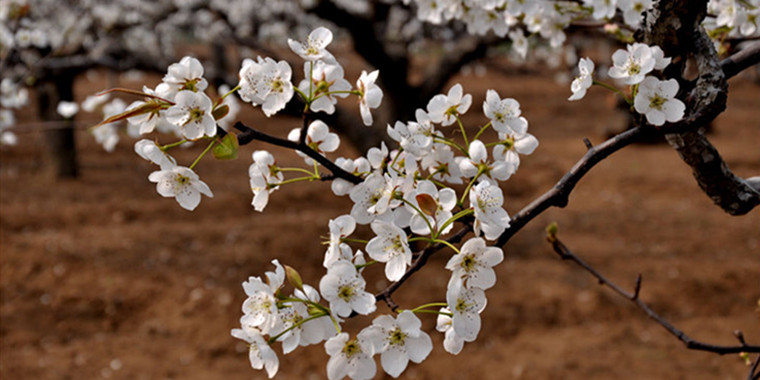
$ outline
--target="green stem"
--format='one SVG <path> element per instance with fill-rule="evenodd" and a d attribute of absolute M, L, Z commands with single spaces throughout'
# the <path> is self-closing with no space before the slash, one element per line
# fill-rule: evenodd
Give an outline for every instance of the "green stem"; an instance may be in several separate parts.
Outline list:
<path fill-rule="evenodd" d="M 622 91 L 614 86 L 611 85 L 600 81 L 594 80 L 593 80 L 592 84 L 597 85 L 610 90 L 616 93 L 622 97 L 629 105 L 633 104 L 631 99 L 626 96 Z"/>
<path fill-rule="evenodd" d="M 310 175 L 310 176 L 314 176 L 314 173 L 302 168 L 279 168 L 280 171 L 287 172 L 298 172 Z"/>
<path fill-rule="evenodd" d="M 293 87 L 294 91 L 298 94 L 307 105 L 307 108 L 309 103 L 310 105 L 310 101 L 309 97 L 298 88 L 297 87 Z"/>
<path fill-rule="evenodd" d="M 461 131 L 465 144 L 465 146 L 469 146 L 468 138 L 463 125 L 459 116 L 460 115 L 456 115 L 456 119 Z"/>
<path fill-rule="evenodd" d="M 241 87 L 242 86 L 238 85 L 232 89 L 221 97 L 222 101 L 228 96 L 230 95 L 241 88 Z"/>
<path fill-rule="evenodd" d="M 293 329 L 297 328 L 309 321 L 329 315 L 323 311 L 313 315 L 307 318 L 303 319 L 284 330 L 278 334 L 269 338 L 268 342 L 270 345 L 277 341 L 277 339 Z"/>
<path fill-rule="evenodd" d="M 410 311 L 415 312 L 419 311 L 420 310 L 429 308 L 434 307 L 447 307 L 448 305 L 447 303 L 443 302 L 437 302 L 433 303 L 430 303 L 422 305 L 410 310 Z"/>
<path fill-rule="evenodd" d="M 439 136 L 434 136 L 434 141 L 437 142 L 445 144 L 455 148 L 459 150 L 464 154 L 469 157 L 468 151 L 463 147 L 457 143 L 447 138 Z"/>
<path fill-rule="evenodd" d="M 443 244 L 447 246 L 453 250 L 458 254 L 460 253 L 459 249 L 458 249 L 450 243 L 444 240 L 440 239 L 433 239 L 430 241 L 437 243 Z"/>
<path fill-rule="evenodd" d="M 363 264 L 357 265 L 355 265 L 355 267 L 357 271 L 364 268 L 377 263 L 377 261 L 373 260 L 370 261 Z"/>
<path fill-rule="evenodd" d="M 213 139 L 205 149 L 196 159 L 191 165 L 191 166 L 188 168 L 192 170 L 200 161 L 211 149 L 216 143 L 216 139 Z"/>
<path fill-rule="evenodd" d="M 454 215 L 445 222 L 441 227 L 439 231 L 442 231 L 446 229 L 449 225 L 453 223 L 457 220 L 467 215 L 474 213 L 474 209 L 470 208 L 468 208 L 461 211 Z"/>
<path fill-rule="evenodd" d="M 366 240 L 350 238 L 340 238 L 341 242 L 350 242 L 362 244 L 366 244 L 369 242 Z"/>
<path fill-rule="evenodd" d="M 473 140 L 477 140 L 482 133 L 489 127 L 491 126 L 492 122 L 490 121 L 480 129 L 473 139 Z"/>
<path fill-rule="evenodd" d="M 464 205 L 463 204 L 465 198 L 469 192 L 471 188 L 480 175 L 484 172 L 480 169 L 476 175 L 470 182 L 467 186 L 460 199 L 458 205 L 459 203 L 460 207 Z"/>
<path fill-rule="evenodd" d="M 307 177 L 299 177 L 286 180 L 276 184 L 278 186 L 280 186 L 292 183 L 304 181 L 313 181 L 319 178 L 316 178 L 312 175 L 311 175 Z"/>
<path fill-rule="evenodd" d="M 165 152 L 169 149 L 179 146 L 189 141 L 187 139 L 183 139 L 177 142 L 168 144 L 159 147 L 163 152 Z"/>
<path fill-rule="evenodd" d="M 406 204 L 415 210 L 424 220 L 430 231 L 433 238 L 435 238 L 435 230 L 426 216 L 427 214 L 423 213 L 419 208 L 412 203 L 407 200 L 403 198 L 401 198 L 402 202 Z"/>

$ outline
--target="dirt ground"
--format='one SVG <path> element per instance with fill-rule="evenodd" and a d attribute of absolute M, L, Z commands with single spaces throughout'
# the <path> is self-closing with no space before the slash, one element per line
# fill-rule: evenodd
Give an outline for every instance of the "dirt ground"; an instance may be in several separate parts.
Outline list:
<path fill-rule="evenodd" d="M 131 140 L 121 140 L 113 154 L 104 152 L 83 129 L 77 134 L 82 177 L 75 181 L 55 181 L 46 174 L 41 133 L 21 133 L 22 146 L 0 148 L 0 339 L 0 379 L 261 379 L 266 373 L 250 369 L 245 345 L 228 334 L 237 326 L 244 294 L 240 282 L 271 269 L 270 261 L 275 258 L 300 270 L 307 283 L 318 285 L 328 220 L 350 211 L 350 200 L 332 197 L 327 183 L 288 186 L 274 193 L 264 214 L 253 211 L 247 175 L 251 152 L 264 145 L 244 146 L 237 161 L 204 160 L 197 168 L 201 178 L 213 188 L 214 199 L 204 198 L 195 213 L 182 210 L 173 199 L 162 199 L 147 178 L 153 168 L 134 154 Z M 434 351 L 422 365 L 411 364 L 402 377 L 406 379 L 744 379 L 748 369 L 738 355 L 723 356 L 691 351 L 626 300 L 603 288 L 575 265 L 559 260 L 544 239 L 543 227 L 557 220 L 562 240 L 579 255 L 625 288 L 632 288 L 637 274 L 643 275 L 641 298 L 691 337 L 716 344 L 735 345 L 734 330 L 742 330 L 750 343 L 760 343 L 760 210 L 737 218 L 723 213 L 697 187 L 688 168 L 666 144 L 630 146 L 597 166 L 580 182 L 566 209 L 551 209 L 528 225 L 505 247 L 505 261 L 496 268 L 498 284 L 490 291 L 479 338 L 455 357 L 445 352 L 433 316 L 422 316 L 423 326 L 433 337 Z M 457 78 L 474 97 L 471 122 L 482 123 L 481 103 L 488 87 L 519 100 L 541 145 L 533 155 L 523 159 L 519 172 L 504 185 L 507 211 L 512 215 L 553 185 L 584 153 L 583 137 L 599 144 L 610 126 L 621 125 L 603 90 L 595 87 L 581 103 L 568 103 L 569 87 L 538 76 L 517 77 L 489 71 L 488 79 L 474 76 Z M 719 118 L 711 138 L 733 171 L 742 176 L 760 175 L 760 87 L 746 76 L 731 80 L 728 111 Z M 403 308 L 444 299 L 448 273 L 443 267 L 450 253 L 440 253 L 396 294 Z M 280 357 L 279 379 L 324 379 L 327 356 L 320 344 Z M 286 118 L 269 120 L 248 106 L 241 119 L 268 132 L 283 136 L 300 121 Z M 380 270 L 369 269 L 368 290 L 377 291 L 386 285 Z M 301 158 L 273 148 L 281 165 L 299 165 Z M 95 91 L 104 78 L 78 84 L 77 97 Z M 202 146 L 179 153 L 180 162 L 190 163 Z M 346 325 L 354 333 L 371 319 L 357 318 Z M 339 154 L 358 154 L 344 141 Z M 362 227 L 358 236 L 369 236 L 368 228 Z"/>

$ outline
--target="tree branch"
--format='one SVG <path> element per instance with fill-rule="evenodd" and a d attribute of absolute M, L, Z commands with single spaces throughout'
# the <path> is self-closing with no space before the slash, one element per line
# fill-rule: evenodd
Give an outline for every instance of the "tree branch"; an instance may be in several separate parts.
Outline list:
<path fill-rule="evenodd" d="M 744 70 L 752 66 L 760 63 L 760 41 L 751 44 L 740 51 L 725 59 L 720 64 L 722 69 L 726 77 L 727 78 L 731 78 Z"/>
<path fill-rule="evenodd" d="M 364 180 L 360 177 L 344 170 L 325 157 L 309 147 L 305 144 L 275 137 L 256 130 L 247 126 L 241 122 L 237 122 L 233 127 L 242 132 L 237 136 L 239 145 L 245 145 L 255 140 L 261 141 L 273 145 L 287 148 L 304 153 L 332 172 L 332 176 L 323 177 L 323 180 L 328 180 L 336 178 L 340 178 L 355 184 L 361 183 Z"/>
<path fill-rule="evenodd" d="M 622 148 L 636 141 L 645 134 L 644 127 L 638 126 L 621 133 L 596 146 L 589 148 L 586 154 L 548 191 L 536 199 L 513 216 L 510 222 L 510 226 L 498 239 L 495 245 L 500 247 L 505 245 L 513 235 L 534 218 L 550 207 L 564 207 L 568 204 L 569 196 L 579 181 L 591 168 L 604 159 Z"/>
<path fill-rule="evenodd" d="M 715 345 L 695 340 L 691 338 L 653 310 L 639 298 L 639 294 L 641 281 L 641 275 L 638 276 L 635 291 L 632 293 L 627 292 L 619 286 L 607 278 L 571 251 L 555 236 L 549 236 L 549 239 L 555 252 L 564 260 L 569 260 L 575 263 L 596 278 L 600 284 L 608 286 L 616 293 L 634 303 L 637 307 L 645 312 L 648 317 L 652 319 L 685 344 L 687 349 L 716 353 L 721 355 L 728 354 L 733 354 L 745 352 L 760 353 L 760 346 L 754 345 L 747 345 L 741 338 L 739 346 L 729 346 Z"/>

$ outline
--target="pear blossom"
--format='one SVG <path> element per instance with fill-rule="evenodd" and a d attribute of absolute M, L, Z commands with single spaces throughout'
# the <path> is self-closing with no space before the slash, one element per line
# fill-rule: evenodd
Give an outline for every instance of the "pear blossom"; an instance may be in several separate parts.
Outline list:
<path fill-rule="evenodd" d="M 180 130 L 182 135 L 189 140 L 196 140 L 206 136 L 210 137 L 216 135 L 216 124 L 212 115 L 212 102 L 205 93 L 183 90 L 178 93 L 175 98 L 175 104 L 167 109 L 165 114 L 167 121 L 177 126 Z"/>
<path fill-rule="evenodd" d="M 535 136 L 528 133 L 520 135 L 512 136 L 505 134 L 499 133 L 499 138 L 500 142 L 494 147 L 493 152 L 494 159 L 506 162 L 514 167 L 515 171 L 519 167 L 520 161 L 519 155 L 530 155 L 538 147 L 539 143 Z"/>
<path fill-rule="evenodd" d="M 452 184 L 462 184 L 462 173 L 455 159 L 454 153 L 448 145 L 440 143 L 434 143 L 431 150 L 431 153 L 423 157 L 421 161 L 421 166 L 426 169 L 432 174 L 432 178 L 439 181 Z"/>
<path fill-rule="evenodd" d="M 370 109 L 378 108 L 382 102 L 383 94 L 382 90 L 374 83 L 377 79 L 379 71 L 375 70 L 368 74 L 363 70 L 359 78 L 356 83 L 358 90 L 361 94 L 359 103 L 362 120 L 365 126 L 371 126 L 373 122 L 373 118 Z"/>
<path fill-rule="evenodd" d="M 512 42 L 512 49 L 520 58 L 524 59 L 526 58 L 529 45 L 528 46 L 528 41 L 524 34 L 523 30 L 514 30 L 508 34 L 509 38 Z"/>
<path fill-rule="evenodd" d="M 506 181 L 517 169 L 514 163 L 499 160 L 495 160 L 489 163 L 487 151 L 484 143 L 479 140 L 475 140 L 470 143 L 469 150 L 469 158 L 463 157 L 459 158 L 458 163 L 463 176 L 469 178 L 473 178 L 479 174 L 479 179 L 483 179 L 497 181 Z"/>
<path fill-rule="evenodd" d="M 330 358 L 327 363 L 327 375 L 329 380 L 338 380 L 347 376 L 354 380 L 364 380 L 374 378 L 377 368 L 372 356 L 374 355 L 372 344 L 360 333 L 355 339 L 351 339 L 347 333 L 341 333 L 325 341 L 325 349 Z"/>
<path fill-rule="evenodd" d="M 366 282 L 357 271 L 353 263 L 341 260 L 336 260 L 327 270 L 327 274 L 321 278 L 319 285 L 319 289 L 325 300 L 329 302 L 330 308 L 337 316 L 346 317 L 350 315 L 352 311 L 365 315 L 374 312 L 376 308 L 374 296 L 365 290 Z"/>
<path fill-rule="evenodd" d="M 685 104 L 680 100 L 675 97 L 679 89 L 678 82 L 674 79 L 663 81 L 651 76 L 647 76 L 642 82 L 634 99 L 634 107 L 637 112 L 645 115 L 649 123 L 656 126 L 660 126 L 668 122 L 676 122 L 682 119 L 685 111 Z"/>
<path fill-rule="evenodd" d="M 457 335 L 465 342 L 470 342 L 476 339 L 481 327 L 480 313 L 486 306 L 486 298 L 483 290 L 475 287 L 469 288 L 465 287 L 462 281 L 453 281 L 448 286 L 446 296 L 446 301 L 449 309 L 452 313 L 452 326 Z"/>
<path fill-rule="evenodd" d="M 81 105 L 81 109 L 87 112 L 93 112 L 100 107 L 106 102 L 110 99 L 110 94 L 104 94 L 102 95 L 91 95 L 86 98 Z"/>
<path fill-rule="evenodd" d="M 367 224 L 386 213 L 387 211 L 396 207 L 401 203 L 394 196 L 397 186 L 388 174 L 382 174 L 375 172 L 365 178 L 363 182 L 357 185 L 350 191 L 349 196 L 354 203 L 350 214 L 352 215 L 358 224 Z"/>
<path fill-rule="evenodd" d="M 618 0 L 618 6 L 621 10 L 623 12 L 624 22 L 631 27 L 639 27 L 643 18 L 643 13 L 647 10 L 652 7 L 653 1 L 651 0 Z"/>
<path fill-rule="evenodd" d="M 448 315 L 452 314 L 448 307 L 440 308 L 437 319 L 436 330 L 444 333 L 444 349 L 448 352 L 455 355 L 460 353 L 464 345 L 464 341 L 454 330 L 452 317 Z"/>
<path fill-rule="evenodd" d="M 347 97 L 351 87 L 350 83 L 344 78 L 344 72 L 342 67 L 336 62 L 329 63 L 320 60 L 315 62 L 306 62 L 304 66 L 305 78 L 299 83 L 299 90 L 304 93 L 312 97 L 312 102 L 310 108 L 313 112 L 318 112 L 322 111 L 331 114 L 335 112 L 335 105 L 337 102 L 337 98 L 343 98 Z"/>
<path fill-rule="evenodd" d="M 428 102 L 427 109 L 431 119 L 434 123 L 439 123 L 443 126 L 448 126 L 454 123 L 459 115 L 466 113 L 472 102 L 472 96 L 469 94 L 463 95 L 463 89 L 461 84 L 456 84 L 450 88 L 447 95 L 439 94 L 435 96 Z"/>
<path fill-rule="evenodd" d="M 329 241 L 327 250 L 324 257 L 323 266 L 328 269 L 334 262 L 344 257 L 343 252 L 348 252 L 350 261 L 351 250 L 349 246 L 341 241 L 341 239 L 348 236 L 354 232 L 357 223 L 351 215 L 343 215 L 335 219 L 331 219 L 328 224 L 329 228 Z"/>
<path fill-rule="evenodd" d="M 371 168 L 369 161 L 365 157 L 360 157 L 354 160 L 348 158 L 340 157 L 336 159 L 335 164 L 339 167 L 348 172 L 360 176 L 369 172 Z M 340 196 L 347 195 L 355 185 L 347 180 L 340 178 L 335 178 L 331 184 L 331 189 L 336 196 Z"/>
<path fill-rule="evenodd" d="M 263 113 L 268 117 L 283 109 L 287 103 L 292 98 L 294 91 L 291 81 L 292 72 L 291 68 L 287 62 L 283 60 L 278 62 L 268 57 L 264 58 L 258 57 L 256 62 L 250 59 L 245 59 L 239 73 L 240 80 L 239 84 L 240 88 L 238 92 L 242 100 L 255 104 L 261 104 Z"/>
<path fill-rule="evenodd" d="M 116 127 L 117 123 L 107 123 L 93 128 L 91 131 L 97 142 L 102 145 L 105 150 L 109 152 L 112 152 L 119 140 L 119 135 Z M 105 120 L 106 119 L 112 116 L 122 113 L 126 107 L 126 103 L 122 100 L 117 98 L 103 105 L 102 109 Z"/>
<path fill-rule="evenodd" d="M 456 204 L 457 200 L 455 191 L 450 188 L 443 188 L 439 190 L 432 181 L 424 180 L 418 182 L 416 190 L 408 193 L 405 198 L 407 199 L 407 207 L 411 204 L 423 213 L 421 214 L 415 210 L 411 209 L 412 214 L 410 222 L 410 227 L 413 232 L 420 235 L 426 235 L 431 233 L 429 225 L 437 231 L 441 229 L 446 221 L 452 217 L 452 210 Z M 441 235 L 448 233 L 453 227 L 453 222 L 440 232 Z M 421 206 L 419 203 L 420 196 L 424 201 L 429 203 L 425 206 Z M 430 206 L 430 210 L 425 208 Z"/>
<path fill-rule="evenodd" d="M 387 127 L 388 136 L 395 141 L 397 141 L 402 148 L 416 157 L 422 157 L 429 152 L 433 142 L 433 138 L 422 129 L 418 123 L 414 122 L 410 122 L 406 124 L 397 120 L 392 128 L 389 124 Z"/>
<path fill-rule="evenodd" d="M 75 102 L 64 101 L 60 101 L 57 106 L 57 113 L 63 117 L 68 119 L 73 117 L 77 113 L 79 109 L 79 105 Z"/>
<path fill-rule="evenodd" d="M 324 27 L 319 27 L 312 31 L 304 42 L 299 42 L 288 38 L 288 44 L 292 51 L 305 60 L 310 61 L 315 61 L 323 58 L 324 57 L 331 57 L 331 54 L 326 50 L 326 46 L 330 44 L 333 38 L 332 32 L 328 29 Z"/>
<path fill-rule="evenodd" d="M 592 14 L 592 18 L 598 20 L 605 19 L 609 19 L 614 17 L 618 0 L 583 0 L 584 5 L 591 7 L 593 9 Z"/>
<path fill-rule="evenodd" d="M 501 99 L 496 91 L 492 90 L 488 90 L 486 94 L 486 99 L 483 104 L 483 109 L 485 116 L 489 118 L 493 127 L 497 132 L 517 134 L 525 133 L 528 127 L 528 123 L 524 116 L 522 117 L 519 103 L 515 99 L 509 98 Z"/>
<path fill-rule="evenodd" d="M 365 336 L 373 345 L 373 351 L 381 354 L 381 364 L 386 373 L 396 378 L 405 370 L 410 360 L 415 363 L 421 363 L 429 354 L 432 350 L 432 341 L 428 334 L 421 330 L 421 322 L 411 310 L 405 310 L 395 318 L 388 315 L 381 315 L 374 319 L 371 326 L 364 329 L 361 334 Z"/>
<path fill-rule="evenodd" d="M 263 211 L 267 204 L 269 199 L 269 194 L 278 189 L 278 185 L 284 180 L 284 176 L 277 166 L 274 157 L 268 151 L 259 150 L 252 153 L 253 162 L 249 167 L 249 172 L 250 186 L 254 196 L 251 203 L 256 211 Z"/>
<path fill-rule="evenodd" d="M 504 230 L 509 227 L 509 223 L 510 219 L 507 213 L 502 207 L 504 200 L 501 189 L 496 185 L 488 181 L 484 181 L 470 189 L 470 202 L 471 206 L 474 210 L 475 221 L 473 227 L 476 236 L 479 236 L 482 230 L 487 240 L 493 240 L 499 237 Z"/>
<path fill-rule="evenodd" d="M 246 341 L 249 345 L 249 358 L 252 368 L 257 369 L 265 368 L 269 378 L 272 378 L 277 373 L 279 365 L 279 361 L 277 356 L 260 332 L 254 329 L 232 329 L 230 334 L 234 337 Z"/>
<path fill-rule="evenodd" d="M 479 288 L 485 290 L 490 288 L 495 284 L 496 278 L 495 273 L 492 267 L 502 262 L 504 257 L 501 248 L 495 247 L 487 247 L 484 239 L 477 237 L 470 239 L 462 245 L 460 252 L 454 255 L 446 264 L 446 269 L 452 270 L 452 275 L 449 283 L 450 287 L 454 281 L 462 281 L 466 288 Z"/>
<path fill-rule="evenodd" d="M 315 120 L 307 127 L 307 135 L 305 141 L 306 145 L 318 153 L 323 155 L 326 153 L 335 151 L 339 146 L 340 140 L 337 134 L 329 132 L 328 126 L 320 120 Z M 291 130 L 288 135 L 288 139 L 295 142 L 298 142 L 300 138 L 301 128 L 296 128 Z M 314 164 L 314 160 L 303 153 L 299 151 L 296 151 L 297 154 L 304 158 L 305 163 L 310 166 Z"/>
<path fill-rule="evenodd" d="M 150 133 L 157 129 L 160 131 L 165 131 L 172 130 L 179 131 L 176 126 L 170 123 L 166 120 L 164 107 L 166 103 L 160 99 L 152 98 L 147 98 L 143 101 L 135 101 L 126 109 L 135 109 L 139 107 L 147 107 L 147 112 L 127 118 L 130 125 L 138 126 L 139 134 L 145 134 Z M 154 95 L 163 98 L 169 98 L 168 91 L 169 87 L 165 82 L 157 86 L 155 91 L 143 85 L 143 92 L 150 95 Z"/>
<path fill-rule="evenodd" d="M 377 261 L 386 263 L 385 270 L 385 274 L 389 281 L 397 281 L 402 277 L 405 272 L 407 267 L 411 265 L 412 253 L 409 247 L 406 235 L 402 229 L 393 224 L 380 221 L 376 221 L 371 224 L 371 229 L 377 235 L 367 243 L 366 250 L 369 257 Z"/>
<path fill-rule="evenodd" d="M 266 272 L 268 283 L 266 283 L 260 278 L 251 276 L 248 280 L 242 284 L 245 292 L 248 297 L 244 302 L 242 306 L 242 310 L 244 314 L 240 321 L 243 328 L 254 328 L 259 330 L 264 334 L 268 334 L 276 324 L 278 317 L 277 300 L 275 295 L 282 283 L 281 279 L 284 280 L 284 272 L 279 264 L 274 260 L 281 275 L 276 272 Z"/>
<path fill-rule="evenodd" d="M 278 309 L 278 317 L 275 324 L 270 332 L 271 337 L 279 335 L 278 341 L 282 342 L 283 354 L 287 354 L 291 352 L 299 346 L 306 346 L 319 343 L 333 336 L 336 331 L 328 315 L 326 315 L 303 322 L 310 317 L 306 304 L 299 302 L 292 302 Z"/>
<path fill-rule="evenodd" d="M 156 183 L 158 193 L 164 197 L 174 197 L 182 208 L 190 211 L 194 210 L 200 202 L 202 193 L 209 197 L 214 197 L 207 184 L 200 180 L 197 174 L 187 167 L 181 166 L 174 166 L 172 167 L 153 172 L 148 176 L 149 181 Z"/>
<path fill-rule="evenodd" d="M 18 141 L 17 137 L 12 131 L 6 130 L 15 124 L 15 117 L 12 111 L 8 109 L 0 109 L 0 144 L 7 145 L 16 145 Z"/>
<path fill-rule="evenodd" d="M 366 156 L 371 168 L 376 172 L 381 171 L 385 165 L 389 157 L 389 151 L 385 143 L 381 141 L 380 147 L 373 147 L 369 149 Z"/>
<path fill-rule="evenodd" d="M 169 66 L 167 74 L 163 78 L 163 82 L 170 86 L 168 100 L 173 100 L 172 96 L 182 91 L 198 92 L 202 92 L 207 88 L 208 84 L 205 78 L 203 78 L 204 68 L 198 59 L 188 56 L 184 56 L 178 63 L 174 63 Z"/>
<path fill-rule="evenodd" d="M 582 99 L 585 95 L 588 88 L 590 88 L 593 83 L 594 62 L 590 58 L 586 57 L 587 58 L 581 58 L 578 65 L 579 75 L 571 82 L 571 90 L 573 93 L 567 100 L 573 101 Z"/>
<path fill-rule="evenodd" d="M 657 60 L 654 56 L 652 50 L 648 45 L 640 43 L 636 43 L 627 45 L 627 50 L 618 49 L 612 56 L 614 66 L 609 69 L 609 76 L 613 78 L 619 79 L 625 84 L 631 85 L 640 83 L 648 73 L 652 71 L 655 67 Z"/>
<path fill-rule="evenodd" d="M 160 166 L 161 170 L 166 170 L 176 166 L 177 165 L 175 159 L 165 152 L 153 141 L 147 139 L 143 139 L 136 142 L 134 148 L 135 152 L 143 158 L 155 164 Z"/>

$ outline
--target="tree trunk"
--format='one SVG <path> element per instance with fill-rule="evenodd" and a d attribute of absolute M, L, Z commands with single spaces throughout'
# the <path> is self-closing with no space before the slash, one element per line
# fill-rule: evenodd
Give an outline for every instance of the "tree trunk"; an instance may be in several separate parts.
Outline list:
<path fill-rule="evenodd" d="M 39 115 L 42 120 L 49 121 L 61 121 L 60 125 L 55 125 L 49 130 L 45 132 L 45 138 L 48 148 L 46 159 L 51 172 L 56 178 L 76 178 L 78 174 L 78 165 L 75 140 L 74 127 L 72 120 L 66 120 L 57 113 L 57 105 L 61 100 L 73 101 L 73 86 L 74 76 L 70 74 L 55 76 L 52 80 L 41 83 L 38 89 L 38 95 Z"/>

